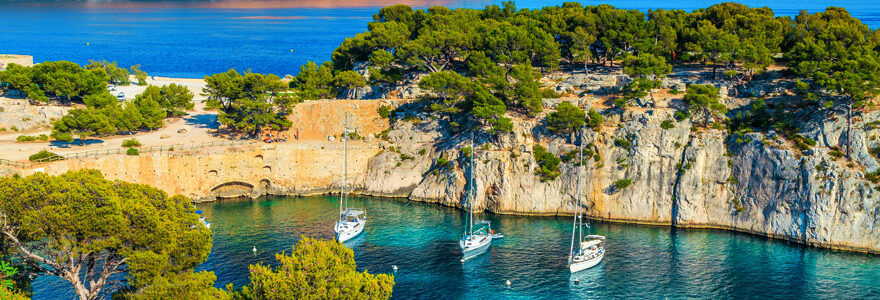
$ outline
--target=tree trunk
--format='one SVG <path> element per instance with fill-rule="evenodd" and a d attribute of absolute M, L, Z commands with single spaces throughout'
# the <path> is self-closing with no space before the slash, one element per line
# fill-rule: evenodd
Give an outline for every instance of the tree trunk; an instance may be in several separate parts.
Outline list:
<path fill-rule="evenodd" d="M 713 61 L 712 78 L 714 81 L 716 78 L 717 62 Z"/>
<path fill-rule="evenodd" d="M 92 300 L 97 298 L 85 285 L 79 278 L 79 268 L 75 268 L 72 270 L 66 271 L 61 274 L 62 278 L 67 280 L 73 285 L 74 291 L 80 300 Z"/>

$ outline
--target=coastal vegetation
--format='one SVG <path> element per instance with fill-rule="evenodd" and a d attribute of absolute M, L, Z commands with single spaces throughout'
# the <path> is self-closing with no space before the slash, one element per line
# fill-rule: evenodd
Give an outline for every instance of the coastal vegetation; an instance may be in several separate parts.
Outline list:
<path fill-rule="evenodd" d="M 74 137 L 78 137 L 81 144 L 85 144 L 85 139 L 94 136 L 128 133 L 144 130 L 154 130 L 163 127 L 166 117 L 182 115 L 187 110 L 193 107 L 192 99 L 193 95 L 186 87 L 174 84 L 161 87 L 151 86 L 132 101 L 121 102 L 114 96 L 106 91 L 85 96 L 83 101 L 87 107 L 73 109 L 53 124 L 52 138 L 62 141 L 73 141 Z"/>
<path fill-rule="evenodd" d="M 124 68 L 119 68 L 116 62 L 98 61 L 91 60 L 89 64 L 84 67 L 70 61 L 48 61 L 32 66 L 23 66 L 16 64 L 10 64 L 4 71 L 0 71 L 0 82 L 8 83 L 8 89 L 13 89 L 22 93 L 31 100 L 40 103 L 48 103 L 53 100 L 69 101 L 73 99 L 81 99 L 86 96 L 104 92 L 107 84 L 129 85 L 129 71 Z M 135 74 L 141 85 L 145 85 L 147 74 L 136 65 L 131 67 L 131 72 Z"/>
<path fill-rule="evenodd" d="M 293 249 L 290 255 L 278 254 L 279 268 L 260 264 L 250 266 L 251 283 L 237 292 L 231 285 L 223 289 L 213 287 L 216 276 L 210 271 L 194 271 L 195 267 L 206 260 L 212 245 L 210 230 L 201 224 L 190 199 L 182 196 L 168 196 L 165 192 L 149 186 L 105 179 L 98 170 L 82 170 L 54 176 L 39 173 L 26 177 L 17 176 L 0 178 L 0 218 L 0 233 L 3 237 L 2 251 L 22 264 L 23 268 L 15 269 L 5 263 L 0 263 L 0 295 L 14 295 L 20 299 L 22 286 L 30 286 L 12 277 L 20 270 L 26 270 L 25 282 L 37 275 L 57 276 L 70 283 L 78 299 L 85 300 L 103 299 L 112 294 L 113 299 L 286 299 L 290 298 L 389 299 L 395 281 L 391 275 L 356 272 L 353 251 L 336 241 L 322 241 L 303 237 Z"/>
<path fill-rule="evenodd" d="M 247 73 L 243 75 L 231 68 L 227 72 L 204 77 L 207 85 L 202 92 L 207 96 L 206 107 L 219 110 L 218 121 L 231 130 L 248 133 L 255 137 L 263 128 L 270 128 L 274 130 L 283 130 L 289 128 L 291 124 L 287 117 L 297 98 L 287 92 L 288 87 L 281 80 L 278 76 L 271 74 L 267 75 L 254 73 Z"/>
<path fill-rule="evenodd" d="M 732 82 L 734 94 L 773 64 L 789 68 L 788 74 L 801 79 L 799 87 L 803 92 L 807 108 L 819 110 L 841 106 L 847 108 L 847 118 L 851 121 L 851 110 L 866 105 L 864 100 L 875 96 L 880 83 L 878 51 L 880 40 L 877 33 L 849 15 L 843 8 L 830 7 L 823 12 L 809 13 L 805 11 L 794 17 L 777 16 L 767 7 L 753 8 L 737 3 L 722 3 L 693 11 L 656 9 L 644 12 L 605 5 L 589 6 L 573 3 L 538 9 L 517 9 L 512 1 L 479 9 L 450 9 L 442 7 L 415 10 L 403 4 L 380 9 L 366 31 L 346 40 L 332 53 L 332 63 L 324 63 L 321 67 L 343 71 L 366 67 L 370 72 L 368 81 L 375 82 L 373 74 L 427 72 L 418 85 L 433 94 L 425 98 L 437 114 L 470 119 L 493 133 L 504 132 L 493 127 L 499 122 L 510 123 L 509 115 L 538 116 L 542 109 L 541 100 L 546 93 L 538 82 L 541 73 L 579 64 L 586 71 L 620 67 L 633 81 L 620 89 L 615 105 L 624 108 L 634 99 L 653 95 L 651 91 L 659 86 L 659 81 L 676 67 L 711 67 L 711 80 Z M 707 94 L 711 89 L 701 84 L 689 89 L 688 106 L 704 127 L 725 114 L 719 103 Z M 679 119 L 691 116 L 681 111 Z"/>
<path fill-rule="evenodd" d="M 4 196 L 0 202 L 0 214 L 3 218 L 0 234 L 4 236 L 4 247 L 10 247 L 12 251 L 37 272 L 60 277 L 71 284 L 78 298 L 84 300 L 97 299 L 107 293 L 107 289 L 117 284 L 114 274 L 127 273 L 129 286 L 135 290 L 148 286 L 157 278 L 192 271 L 193 267 L 206 259 L 211 247 L 210 231 L 199 224 L 190 200 L 181 196 L 170 197 L 160 190 L 148 186 L 107 180 L 95 169 L 68 173 L 58 176 L 50 176 L 40 173 L 26 177 L 5 177 L 0 180 L 0 190 Z"/>
<path fill-rule="evenodd" d="M 283 253 L 274 255 L 278 263 L 277 267 L 260 264 L 250 266 L 250 285 L 243 287 L 239 299 L 390 299 L 395 276 L 386 274 L 374 274 L 356 271 L 353 250 L 340 243 L 323 241 L 303 236 L 293 248 L 290 256 Z"/>

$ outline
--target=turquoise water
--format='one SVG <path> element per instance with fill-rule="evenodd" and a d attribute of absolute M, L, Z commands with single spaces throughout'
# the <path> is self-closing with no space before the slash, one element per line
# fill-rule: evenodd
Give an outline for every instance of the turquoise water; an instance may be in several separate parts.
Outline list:
<path fill-rule="evenodd" d="M 675 299 L 694 298 L 853 299 L 880 299 L 880 256 L 867 255 L 821 250 L 745 234 L 711 230 L 684 230 L 665 227 L 594 223 L 591 230 L 608 237 L 607 256 L 602 264 L 573 276 L 567 271 L 566 262 L 570 239 L 570 218 L 485 215 L 497 230 L 507 235 L 503 240 L 496 240 L 488 252 L 463 264 L 459 262 L 458 240 L 463 228 L 463 212 L 435 205 L 376 198 L 354 198 L 353 204 L 367 209 L 369 219 L 364 235 L 345 243 L 353 249 L 359 269 L 377 273 L 392 273 L 391 265 L 400 267 L 395 274 L 394 299 L 572 299 L 595 298 Z M 301 234 L 331 240 L 333 222 L 338 209 L 336 197 L 307 197 L 228 201 L 198 205 L 211 221 L 214 234 L 214 247 L 209 259 L 200 269 L 213 270 L 218 277 L 217 287 L 233 282 L 237 287 L 247 282 L 247 265 L 255 263 L 274 263 L 274 252 L 289 251 Z M 251 252 L 252 246 L 258 249 L 257 256 Z M 504 283 L 507 279 L 513 283 L 509 288 Z M 578 277 L 580 284 L 572 283 Z"/>
<path fill-rule="evenodd" d="M 369 218 L 364 234 L 346 243 L 353 249 L 359 270 L 368 270 L 373 273 L 392 273 L 392 265 L 396 265 L 394 299 L 619 299 L 880 299 L 880 256 L 823 250 L 746 234 L 714 230 L 685 230 L 666 227 L 602 223 L 593 223 L 592 232 L 608 236 L 607 253 L 604 262 L 593 268 L 571 276 L 566 265 L 570 240 L 571 218 L 482 215 L 491 221 L 495 230 L 506 235 L 504 239 L 494 241 L 489 251 L 462 264 L 457 242 L 463 230 L 464 212 L 442 206 L 391 199 L 352 197 L 354 206 L 366 208 Z M 197 269 L 215 271 L 217 288 L 232 283 L 240 287 L 248 282 L 248 265 L 258 263 L 275 264 L 274 253 L 291 250 L 301 235 L 332 240 L 332 228 L 338 209 L 338 198 L 326 197 L 271 197 L 254 200 L 230 200 L 198 205 L 212 224 L 214 243 L 209 259 Z M 42 276 L 34 282 L 35 299 L 73 299 L 69 284 L 56 277 Z M 504 284 L 507 279 L 513 283 L 509 288 Z"/>

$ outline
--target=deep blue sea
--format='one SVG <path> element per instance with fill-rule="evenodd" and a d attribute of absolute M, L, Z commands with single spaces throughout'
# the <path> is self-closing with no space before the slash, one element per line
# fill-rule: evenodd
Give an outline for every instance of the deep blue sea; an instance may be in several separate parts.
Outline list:
<path fill-rule="evenodd" d="M 341 8 L 226 9 L 204 8 L 183 8 L 185 3 L 202 3 L 206 1 L 180 0 L 172 2 L 132 1 L 91 1 L 83 2 L 55 1 L 0 1 L 0 53 L 26 54 L 33 55 L 36 62 L 51 60 L 68 60 L 84 64 L 90 59 L 116 61 L 123 66 L 138 64 L 151 75 L 194 78 L 225 71 L 231 68 L 279 75 L 299 73 L 299 66 L 309 60 L 319 62 L 328 60 L 332 51 L 346 38 L 364 30 L 378 8 L 373 6 L 395 1 L 314 1 L 331 6 L 338 2 Z M 880 7 L 875 0 L 767 1 L 739 1 L 752 6 L 770 6 L 778 15 L 796 15 L 799 10 L 820 11 L 829 6 L 842 6 L 874 29 L 880 27 Z M 660 8 L 692 10 L 723 1 L 716 0 L 704 1 L 687 0 L 670 1 L 626 0 L 622 1 L 583 1 L 587 4 L 607 3 L 623 8 L 644 10 Z M 488 4 L 497 4 L 501 1 L 458 1 L 416 0 L 407 2 L 423 6 L 442 4 L 453 7 L 481 8 Z M 538 8 L 564 1 L 515 1 L 519 8 Z M 295 4 L 309 0 L 274 0 L 267 2 Z"/>

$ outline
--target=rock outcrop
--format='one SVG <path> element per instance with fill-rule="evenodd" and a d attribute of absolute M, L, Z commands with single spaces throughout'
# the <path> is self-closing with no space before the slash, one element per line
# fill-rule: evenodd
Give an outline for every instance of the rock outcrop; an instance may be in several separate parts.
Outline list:
<path fill-rule="evenodd" d="M 4 128 L 7 130 L 14 128 L 21 131 L 46 128 L 51 128 L 52 122 L 62 117 L 69 110 L 74 107 L 39 105 L 31 105 L 27 99 L 0 98 L 0 128 Z"/>

